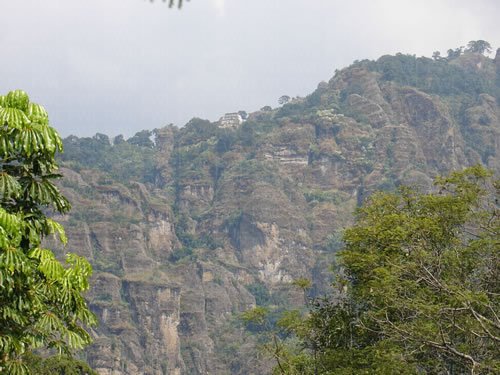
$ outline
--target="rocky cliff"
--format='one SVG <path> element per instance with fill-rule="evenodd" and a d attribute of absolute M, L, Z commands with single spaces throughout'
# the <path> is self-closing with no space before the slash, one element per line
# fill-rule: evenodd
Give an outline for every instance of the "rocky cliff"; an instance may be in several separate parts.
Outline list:
<path fill-rule="evenodd" d="M 194 119 L 181 129 L 171 126 L 141 133 L 126 141 L 118 137 L 112 142 L 101 133 L 92 138 L 66 138 L 66 151 L 61 160 L 63 176 L 61 187 L 74 206 L 71 215 L 57 218 L 65 225 L 70 239 L 68 249 L 88 257 L 94 267 L 93 287 L 88 297 L 101 325 L 94 330 L 95 344 L 85 352 L 88 362 L 102 374 L 267 374 L 270 362 L 260 354 L 255 338 L 240 325 L 238 315 L 255 304 L 281 306 L 301 304 L 303 297 L 290 283 L 301 276 L 312 280 L 316 294 L 325 291 L 331 278 L 329 264 L 340 245 L 339 234 L 351 222 L 352 212 L 371 191 L 407 184 L 430 190 L 433 176 L 480 162 L 498 173 L 500 169 L 500 67 L 498 60 L 467 52 L 456 59 L 435 61 L 407 55 L 385 56 L 376 61 L 363 61 L 337 72 L 330 81 L 320 83 L 317 90 L 306 98 L 296 98 L 281 107 L 254 112 L 237 128 L 224 129 L 209 121 Z"/>

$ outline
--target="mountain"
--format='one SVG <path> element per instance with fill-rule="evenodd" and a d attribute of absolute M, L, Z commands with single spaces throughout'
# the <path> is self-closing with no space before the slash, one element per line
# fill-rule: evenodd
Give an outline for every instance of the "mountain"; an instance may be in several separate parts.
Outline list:
<path fill-rule="evenodd" d="M 72 214 L 57 218 L 67 229 L 69 249 L 87 257 L 94 266 L 93 286 L 88 297 L 101 325 L 94 330 L 95 342 L 86 352 L 86 360 L 102 374 L 268 374 L 273 363 L 259 351 L 255 336 L 241 325 L 239 314 L 257 304 L 279 308 L 302 304 L 304 295 L 290 284 L 297 277 L 313 280 L 312 294 L 327 293 L 333 274 L 329 271 L 343 228 L 351 224 L 353 211 L 372 191 L 410 184 L 429 191 L 434 176 L 480 163 L 498 173 L 500 169 L 500 48 L 494 60 L 470 50 L 447 58 L 418 58 L 408 55 L 384 56 L 376 61 L 360 61 L 338 72 L 306 98 L 292 98 L 278 108 L 267 107 L 252 113 L 243 121 L 234 113 L 215 123 L 195 118 L 181 128 L 171 126 L 140 132 L 126 141 L 121 135 L 112 140 L 102 133 L 90 138 L 68 137 L 60 160 L 64 177 L 60 186 L 73 205 Z"/>

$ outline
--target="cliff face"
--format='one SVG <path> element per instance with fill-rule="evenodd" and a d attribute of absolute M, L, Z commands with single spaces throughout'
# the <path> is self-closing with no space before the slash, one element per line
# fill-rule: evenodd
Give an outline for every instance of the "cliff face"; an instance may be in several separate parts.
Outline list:
<path fill-rule="evenodd" d="M 254 338 L 238 324 L 238 314 L 256 304 L 291 305 L 302 303 L 303 297 L 289 282 L 302 276 L 313 280 L 316 291 L 325 291 L 331 277 L 327 267 L 339 245 L 339 232 L 351 222 L 353 209 L 375 189 L 391 189 L 402 183 L 429 190 L 433 176 L 480 162 L 499 173 L 500 122 L 498 62 L 479 55 L 467 54 L 451 62 L 436 62 L 406 56 L 384 57 L 376 62 L 361 62 L 343 70 L 308 97 L 294 99 L 279 109 L 254 112 L 238 129 L 221 129 L 215 124 L 195 118 L 183 128 L 166 127 L 155 131 L 155 144 L 109 144 L 101 135 L 89 140 L 67 139 L 61 188 L 73 204 L 72 214 L 58 219 L 65 225 L 70 239 L 68 249 L 88 257 L 94 267 L 93 287 L 88 297 L 101 323 L 94 331 L 95 343 L 87 352 L 87 361 L 102 374 L 260 374 L 269 371 L 268 362 L 259 355 Z M 86 164 L 84 155 L 97 158 Z M 407 72 L 408 60 L 416 66 Z"/>

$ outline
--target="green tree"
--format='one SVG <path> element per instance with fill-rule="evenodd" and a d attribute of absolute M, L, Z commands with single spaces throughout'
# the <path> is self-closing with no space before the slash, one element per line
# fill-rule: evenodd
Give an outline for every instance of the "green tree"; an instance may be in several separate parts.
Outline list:
<path fill-rule="evenodd" d="M 69 353 L 74 349 L 79 349 L 90 343 L 91 339 L 84 327 L 95 323 L 95 318 L 88 308 L 82 294 L 89 286 L 88 282 L 92 269 L 86 260 L 74 254 L 67 254 L 65 267 L 58 261 L 51 250 L 44 248 L 42 240 L 49 235 L 56 235 L 64 245 L 67 241 L 62 225 L 46 216 L 50 209 L 61 214 L 67 213 L 71 206 L 52 181 L 58 178 L 55 153 L 62 150 L 62 142 L 57 132 L 50 126 L 47 113 L 42 106 L 30 102 L 27 94 L 17 89 L 0 98 L 0 256 L 0 373 L 19 374 L 29 373 L 29 369 L 23 361 L 23 356 L 35 349 L 52 348 L 61 353 Z"/>
<path fill-rule="evenodd" d="M 286 310 L 270 303 L 271 297 L 265 286 L 255 287 L 260 284 L 256 283 L 246 287 L 255 297 L 257 306 L 242 313 L 240 319 L 245 325 L 246 330 L 256 336 L 258 342 L 264 354 L 273 359 L 276 364 L 272 374 L 282 374 L 299 375 L 310 373 L 314 370 L 314 361 L 310 360 L 302 349 L 302 344 L 298 338 L 306 339 L 310 326 L 305 317 L 309 300 L 305 302 L 304 307 L 300 309 Z M 307 291 L 311 288 L 311 281 L 305 278 L 300 278 L 292 281 L 291 285 L 301 290 L 306 298 Z M 262 298 L 262 287 L 267 295 Z M 310 352 L 315 356 L 314 346 Z"/>
<path fill-rule="evenodd" d="M 436 180 L 437 193 L 423 194 L 404 187 L 397 193 L 377 193 L 356 213 L 356 224 L 344 233 L 345 248 L 339 254 L 341 271 L 338 282 L 339 293 L 336 297 L 316 301 L 308 319 L 303 323 L 308 329 L 302 329 L 305 348 L 316 348 L 317 360 L 310 356 L 302 362 L 302 366 L 315 362 L 315 373 L 355 374 L 415 374 L 419 373 L 448 374 L 491 374 L 500 372 L 500 357 L 498 351 L 500 336 L 500 284 L 499 234 L 500 228 L 498 196 L 500 185 L 482 167 L 473 167 Z"/>
<path fill-rule="evenodd" d="M 152 136 L 152 132 L 148 130 L 143 130 L 138 132 L 132 137 L 126 141 L 130 144 L 135 145 L 143 147 L 152 148 L 154 147 L 154 144 L 150 137 Z"/>
<path fill-rule="evenodd" d="M 471 41 L 468 43 L 466 51 L 476 53 L 484 54 L 486 52 L 491 54 L 492 50 L 490 43 L 486 41 L 482 40 L 478 40 L 476 41 Z"/>
<path fill-rule="evenodd" d="M 432 55 L 433 60 L 438 61 L 442 59 L 440 52 L 441 51 L 434 51 Z"/>
<path fill-rule="evenodd" d="M 273 374 L 281 374 L 300 375 L 306 373 L 305 369 L 307 368 L 305 357 L 300 352 L 299 343 L 295 340 L 290 340 L 290 336 L 294 333 L 300 332 L 303 326 L 303 320 L 300 311 L 296 310 L 285 311 L 281 315 L 262 306 L 258 306 L 242 313 L 240 317 L 241 321 L 245 324 L 247 331 L 252 332 L 257 338 L 260 348 L 264 354 L 268 356 L 274 360 L 276 364 Z"/>
<path fill-rule="evenodd" d="M 115 136 L 113 140 L 113 145 L 117 145 L 121 144 L 125 142 L 124 136 L 120 134 L 120 135 Z"/>
<path fill-rule="evenodd" d="M 31 354 L 25 356 L 26 364 L 35 375 L 98 375 L 98 373 L 91 369 L 85 362 L 66 356 L 58 356 L 58 355 L 45 358 Z"/>
<path fill-rule="evenodd" d="M 464 48 L 462 45 L 461 47 L 457 48 L 453 50 L 454 49 L 449 49 L 447 52 L 447 58 L 450 59 L 454 59 L 459 57 L 462 55 Z"/>
<path fill-rule="evenodd" d="M 291 100 L 290 96 L 286 95 L 281 95 L 283 96 L 279 97 L 278 102 L 280 105 L 286 104 Z"/>

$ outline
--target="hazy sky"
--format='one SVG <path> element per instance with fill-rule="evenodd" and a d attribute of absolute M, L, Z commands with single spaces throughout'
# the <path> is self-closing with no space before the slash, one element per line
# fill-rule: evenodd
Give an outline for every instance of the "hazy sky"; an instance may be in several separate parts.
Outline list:
<path fill-rule="evenodd" d="M 445 51 L 465 44 L 470 40 L 485 39 L 495 48 L 500 47 L 500 0 L 198 0 L 187 1 L 182 10 L 170 9 L 162 1 L 136 0 L 0 0 L 0 94 L 19 87 L 28 92 L 33 100 L 47 106 L 52 124 L 64 135 L 89 136 L 99 132 L 111 135 L 123 134 L 129 136 L 142 129 L 153 129 L 171 123 L 182 127 L 192 116 L 216 120 L 224 113 L 239 110 L 254 111 L 266 105 L 276 106 L 280 95 L 304 96 L 312 92 L 320 81 L 330 79 L 336 69 L 344 67 L 357 59 L 375 59 L 382 55 L 398 52 L 429 56 L 436 50 Z"/>

